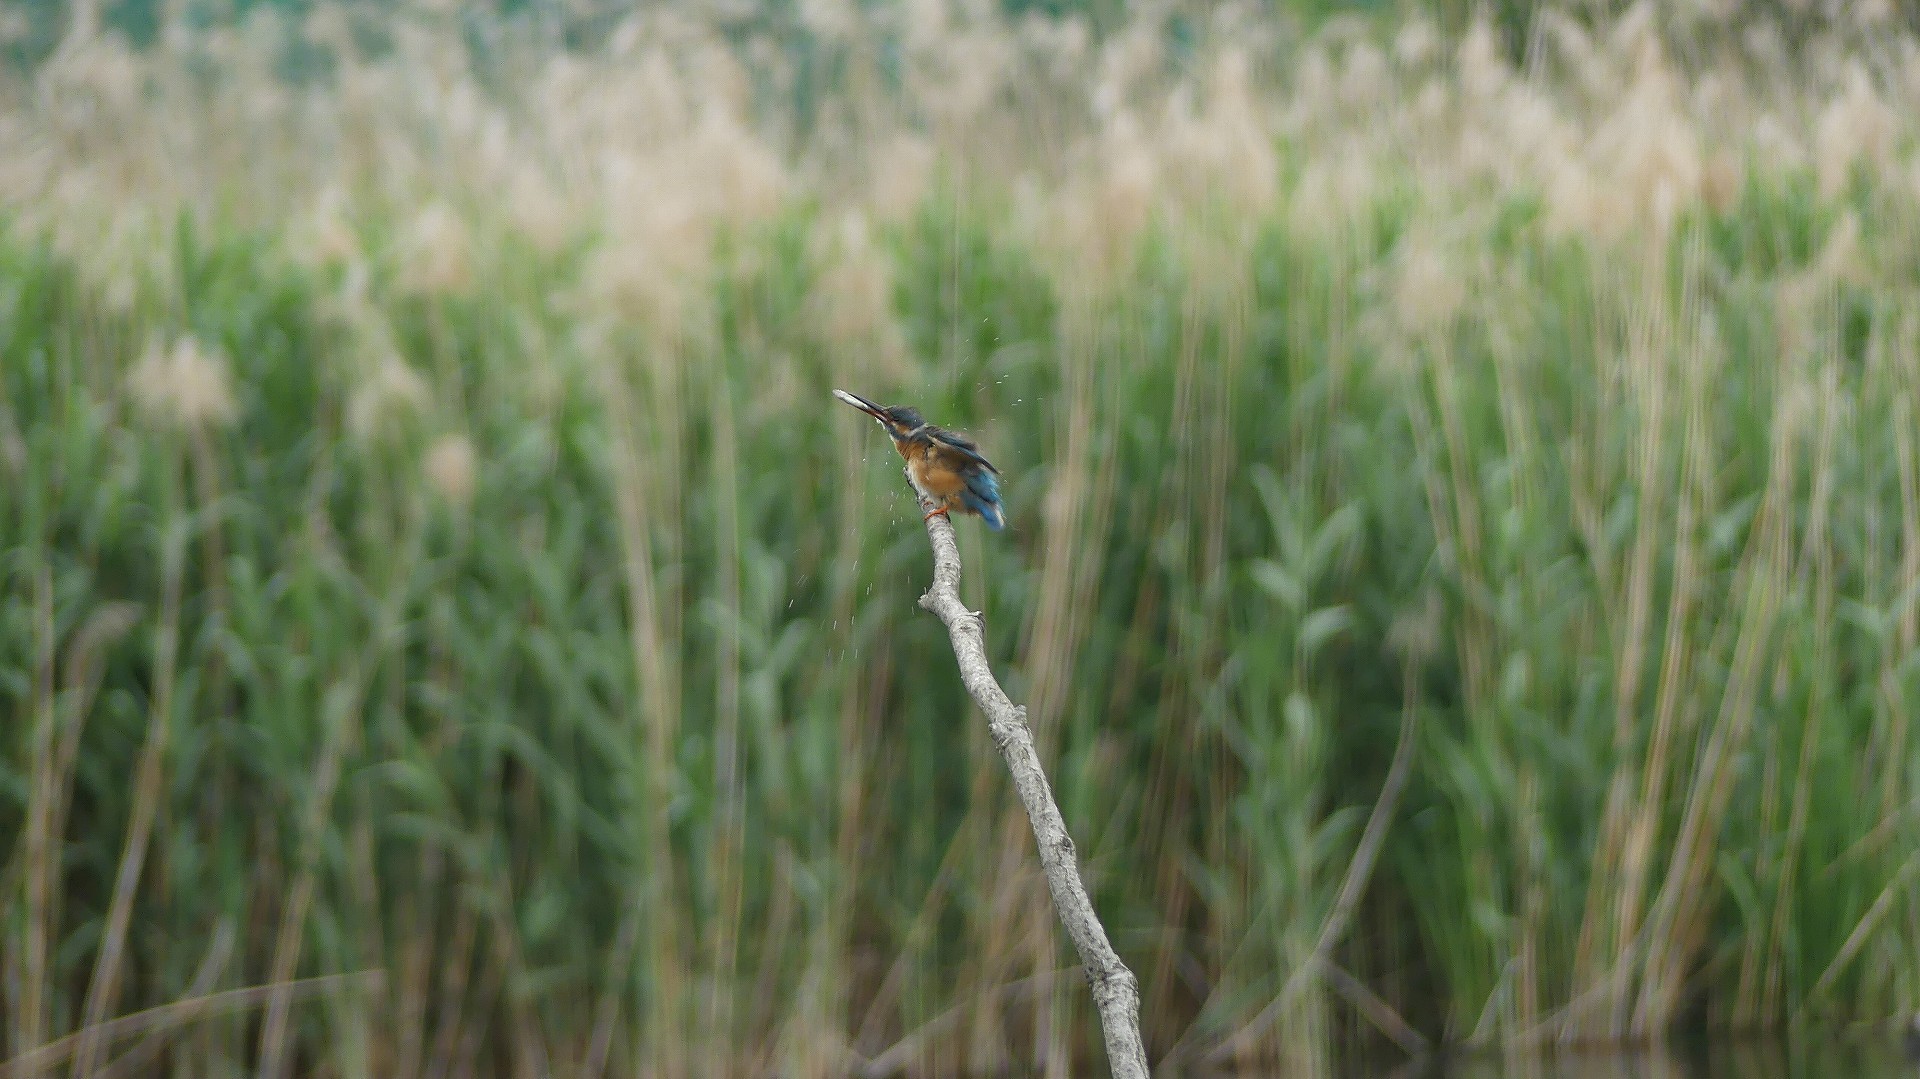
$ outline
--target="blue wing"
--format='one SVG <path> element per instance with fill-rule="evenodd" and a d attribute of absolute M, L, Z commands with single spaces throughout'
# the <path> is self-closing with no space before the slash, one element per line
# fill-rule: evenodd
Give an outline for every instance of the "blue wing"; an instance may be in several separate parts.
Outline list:
<path fill-rule="evenodd" d="M 961 456 L 993 473 L 997 474 L 998 470 L 980 453 L 976 444 L 962 435 L 929 425 L 928 434 L 944 447 L 952 449 Z"/>
<path fill-rule="evenodd" d="M 997 478 L 998 469 L 980 453 L 976 444 L 962 435 L 929 425 L 928 434 L 940 450 L 959 458 L 958 469 L 964 477 L 965 486 L 959 494 L 963 505 L 983 519 L 992 530 L 1000 530 L 1006 527 Z"/>

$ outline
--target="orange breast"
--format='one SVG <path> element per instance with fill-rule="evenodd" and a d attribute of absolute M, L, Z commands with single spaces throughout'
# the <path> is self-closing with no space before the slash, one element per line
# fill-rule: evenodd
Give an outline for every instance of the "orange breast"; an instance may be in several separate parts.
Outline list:
<path fill-rule="evenodd" d="M 931 495 L 949 501 L 965 487 L 965 481 L 959 472 L 951 467 L 929 448 L 921 448 L 909 458 L 909 466 L 912 470 L 917 484 Z"/>

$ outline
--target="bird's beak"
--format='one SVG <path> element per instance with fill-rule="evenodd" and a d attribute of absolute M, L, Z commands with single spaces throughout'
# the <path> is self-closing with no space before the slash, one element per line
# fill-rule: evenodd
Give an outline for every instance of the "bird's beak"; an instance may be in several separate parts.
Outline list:
<path fill-rule="evenodd" d="M 833 389 L 833 395 L 840 400 L 866 413 L 884 423 L 885 419 L 881 407 L 859 396 L 840 389 Z"/>

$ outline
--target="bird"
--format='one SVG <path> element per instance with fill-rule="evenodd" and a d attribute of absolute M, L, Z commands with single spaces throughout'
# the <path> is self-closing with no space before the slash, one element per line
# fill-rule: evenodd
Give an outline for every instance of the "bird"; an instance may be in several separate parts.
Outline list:
<path fill-rule="evenodd" d="M 938 504 L 923 516 L 923 520 L 955 510 L 978 515 L 995 532 L 1006 527 L 998 481 L 999 470 L 982 455 L 975 443 L 962 435 L 927 423 L 917 409 L 907 406 L 882 406 L 845 390 L 834 389 L 833 396 L 873 417 L 889 435 L 905 462 L 908 478 L 917 492 Z"/>

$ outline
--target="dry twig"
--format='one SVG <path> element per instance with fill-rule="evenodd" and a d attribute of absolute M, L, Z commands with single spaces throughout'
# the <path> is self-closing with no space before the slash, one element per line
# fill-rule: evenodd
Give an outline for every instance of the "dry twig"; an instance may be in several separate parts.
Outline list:
<path fill-rule="evenodd" d="M 952 526 L 946 515 L 934 515 L 925 520 L 935 560 L 933 582 L 919 603 L 946 623 L 962 678 L 971 696 L 988 717 L 990 733 L 1006 763 L 1029 818 L 1048 885 L 1058 913 L 1078 953 L 1100 1017 L 1112 1075 L 1126 1079 L 1144 1079 L 1149 1073 L 1139 1027 L 1139 998 L 1136 978 L 1114 951 L 1081 880 L 1074 848 L 1034 747 L 1024 708 L 1013 704 L 992 674 L 984 649 L 983 618 L 965 607 L 959 596 L 961 564 Z M 922 499 L 922 512 L 931 512 L 938 504 Z"/>

